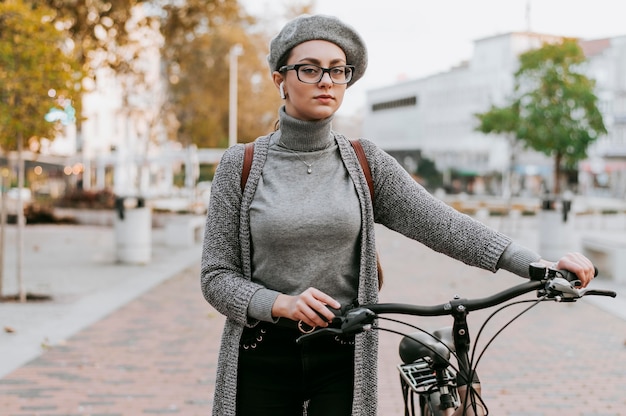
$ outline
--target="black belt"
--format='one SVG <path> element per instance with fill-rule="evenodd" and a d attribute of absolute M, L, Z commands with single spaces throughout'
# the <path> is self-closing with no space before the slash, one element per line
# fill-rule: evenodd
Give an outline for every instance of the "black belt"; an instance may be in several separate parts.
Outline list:
<path fill-rule="evenodd" d="M 321 327 L 313 326 L 313 327 L 301 321 L 296 321 L 286 318 L 279 318 L 274 325 L 279 327 L 288 329 L 292 331 L 297 332 L 304 335 L 309 334 L 320 328 Z M 336 335 L 330 339 L 343 345 L 354 345 L 354 334 L 349 335 Z M 332 327 L 339 327 L 340 323 L 334 321 L 329 325 Z"/>
<path fill-rule="evenodd" d="M 275 323 L 275 325 L 285 328 L 296 330 L 303 334 L 307 334 L 313 332 L 318 327 L 314 326 L 310 326 L 302 321 L 296 321 L 286 318 L 279 318 Z"/>

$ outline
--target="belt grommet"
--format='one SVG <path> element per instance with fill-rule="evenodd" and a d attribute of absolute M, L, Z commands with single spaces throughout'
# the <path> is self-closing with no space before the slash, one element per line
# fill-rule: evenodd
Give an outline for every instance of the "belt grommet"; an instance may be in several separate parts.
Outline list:
<path fill-rule="evenodd" d="M 300 320 L 297 325 L 298 328 L 300 332 L 304 334 L 308 334 L 312 332 L 316 329 L 316 326 L 312 326 L 312 327 Z"/>

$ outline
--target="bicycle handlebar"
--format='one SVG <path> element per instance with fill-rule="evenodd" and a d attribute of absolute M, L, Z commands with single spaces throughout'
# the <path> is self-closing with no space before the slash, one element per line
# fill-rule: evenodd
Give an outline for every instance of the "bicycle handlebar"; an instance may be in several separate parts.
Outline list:
<path fill-rule="evenodd" d="M 531 269 L 531 280 L 517 285 L 487 297 L 472 300 L 457 298 L 443 304 L 428 306 L 400 303 L 383 303 L 363 305 L 350 309 L 343 313 L 338 314 L 329 327 L 322 328 L 298 338 L 297 342 L 319 336 L 331 334 L 339 335 L 354 334 L 368 330 L 379 315 L 384 314 L 397 314 L 417 316 L 437 316 L 452 315 L 458 311 L 469 312 L 489 308 L 505 302 L 521 295 L 537 290 L 539 295 L 559 301 L 574 301 L 584 296 L 590 295 L 616 297 L 616 292 L 612 291 L 582 288 L 577 288 L 580 284 L 575 275 L 567 270 L 547 269 L 542 265 L 532 264 Z M 540 280 L 540 272 L 535 269 L 540 268 L 544 274 Z"/>
<path fill-rule="evenodd" d="M 377 314 L 398 314 L 420 316 L 441 316 L 453 314 L 453 305 L 462 305 L 467 312 L 488 308 L 543 287 L 544 283 L 541 281 L 530 281 L 512 287 L 487 297 L 471 300 L 458 298 L 443 304 L 431 306 L 422 306 L 409 304 L 389 303 L 384 303 L 365 305 L 361 306 L 371 310 Z"/>

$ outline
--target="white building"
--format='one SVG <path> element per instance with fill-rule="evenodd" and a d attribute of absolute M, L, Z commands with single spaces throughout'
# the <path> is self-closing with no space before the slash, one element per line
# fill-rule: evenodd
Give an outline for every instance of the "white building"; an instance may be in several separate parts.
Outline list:
<path fill-rule="evenodd" d="M 550 159 L 534 152 L 522 152 L 518 149 L 511 149 L 511 139 L 475 132 L 478 121 L 473 114 L 486 112 L 492 104 L 498 106 L 506 105 L 514 84 L 514 73 L 518 66 L 518 56 L 528 50 L 559 39 L 555 36 L 524 32 L 505 34 L 476 40 L 472 58 L 447 72 L 368 91 L 362 133 L 392 154 L 408 154 L 412 151 L 419 151 L 422 156 L 434 160 L 439 170 L 467 177 L 501 176 L 506 178 L 510 172 L 517 172 L 520 178 L 541 177 L 549 183 L 552 164 Z M 590 151 L 593 169 L 583 166 L 583 172 L 604 174 L 610 168 L 612 177 L 607 182 L 611 193 L 624 192 L 626 144 L 626 36 L 598 41 L 585 41 L 580 44 L 590 60 L 589 77 L 597 79 L 597 94 L 609 133 L 594 144 Z M 528 193 L 539 192 L 540 182 L 516 181 Z M 401 162 L 410 167 L 419 161 L 404 157 Z M 492 192 L 500 193 L 507 190 L 491 188 Z M 581 181 L 588 184 L 592 181 L 588 178 Z M 618 165 L 614 158 L 622 158 Z"/>
<path fill-rule="evenodd" d="M 623 198 L 626 193 L 626 36 L 582 42 L 581 46 L 590 62 L 589 75 L 596 80 L 596 89 L 608 134 L 596 142 L 590 150 L 589 159 L 580 164 L 582 182 L 587 188 L 599 187 L 610 195 Z"/>

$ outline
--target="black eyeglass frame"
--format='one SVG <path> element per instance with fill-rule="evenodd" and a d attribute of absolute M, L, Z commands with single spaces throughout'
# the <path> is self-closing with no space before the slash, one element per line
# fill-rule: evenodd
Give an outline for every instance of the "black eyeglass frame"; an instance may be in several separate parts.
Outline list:
<path fill-rule="evenodd" d="M 339 65 L 328 68 L 325 68 L 318 65 L 312 64 L 296 64 L 292 65 L 286 65 L 279 68 L 278 72 L 283 73 L 289 70 L 295 70 L 297 77 L 299 81 L 307 84 L 315 84 L 319 83 L 322 79 L 325 73 L 328 73 L 331 80 L 333 84 L 342 85 L 348 84 L 352 79 L 354 73 L 355 67 L 352 65 Z M 313 82 L 303 81 L 300 77 L 299 69 L 306 66 L 310 66 L 318 68 L 321 70 L 320 76 L 318 80 Z M 333 70 L 337 68 L 350 69 L 349 76 L 350 77 L 346 76 L 346 82 L 338 82 L 334 80 L 331 74 L 332 69 Z"/>

